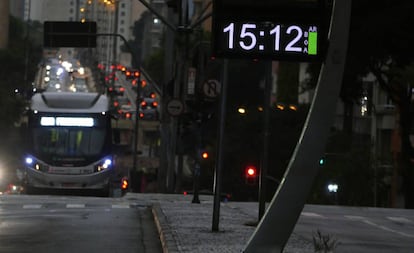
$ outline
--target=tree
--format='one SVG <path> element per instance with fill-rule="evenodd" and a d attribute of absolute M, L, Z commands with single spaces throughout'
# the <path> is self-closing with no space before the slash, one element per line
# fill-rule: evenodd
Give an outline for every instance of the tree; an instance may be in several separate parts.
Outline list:
<path fill-rule="evenodd" d="M 28 39 L 25 35 L 25 24 L 14 17 L 10 17 L 9 41 L 8 48 L 0 50 L 0 117 L 0 138 L 3 144 L 0 148 L 0 154 L 8 159 L 9 168 L 14 168 L 19 159 L 18 155 L 22 147 L 20 142 L 18 129 L 15 126 L 20 120 L 27 104 L 25 96 L 25 91 L 31 90 L 31 84 L 26 81 L 34 79 L 35 72 L 40 59 L 41 51 L 40 43 L 36 43 L 37 39 Z"/>
<path fill-rule="evenodd" d="M 414 35 L 411 31 L 414 18 L 412 14 L 414 10 L 414 2 L 407 0 L 390 1 L 384 0 L 376 1 L 374 5 L 370 0 L 353 1 L 349 47 L 345 75 L 345 81 L 342 91 L 342 96 L 350 99 L 355 98 L 354 91 L 360 89 L 360 79 L 368 73 L 374 74 L 381 88 L 386 91 L 397 107 L 399 115 L 399 129 L 401 144 L 401 152 L 395 156 L 400 167 L 400 172 L 402 177 L 406 208 L 414 208 L 414 168 L 413 163 L 414 151 L 410 141 L 412 106 L 412 89 L 414 85 L 414 80 L 408 73 L 408 69 L 414 62 L 414 52 L 412 48 L 414 41 Z"/>

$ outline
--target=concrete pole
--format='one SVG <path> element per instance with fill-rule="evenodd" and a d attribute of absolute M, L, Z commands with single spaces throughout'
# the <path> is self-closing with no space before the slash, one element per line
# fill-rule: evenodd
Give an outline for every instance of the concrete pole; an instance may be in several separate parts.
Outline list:
<path fill-rule="evenodd" d="M 4 49 L 7 48 L 8 44 L 9 30 L 9 0 L 0 0 L 0 49 Z"/>

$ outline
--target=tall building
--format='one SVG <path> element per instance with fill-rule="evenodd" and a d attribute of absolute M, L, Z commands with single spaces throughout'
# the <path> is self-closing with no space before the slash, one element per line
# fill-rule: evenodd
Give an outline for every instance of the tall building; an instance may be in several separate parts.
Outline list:
<path fill-rule="evenodd" d="M 134 23 L 139 17 L 145 8 L 139 1 L 135 0 L 14 0 L 10 9 L 13 14 L 20 17 L 25 20 L 37 21 L 41 23 L 48 21 L 97 21 L 98 33 L 103 34 L 117 34 L 128 40 L 132 39 L 132 28 Z M 119 61 L 122 56 L 121 49 L 124 43 L 120 37 L 107 35 L 105 36 L 99 36 L 97 40 L 96 56 L 98 61 L 109 64 Z M 74 49 L 63 49 L 67 54 L 72 55 Z M 5 18 L 8 15 L 0 15 Z M 2 3 L 6 0 L 0 0 Z"/>
<path fill-rule="evenodd" d="M 15 17 L 23 20 L 25 16 L 25 0 L 12 0 L 14 1 L 9 1 L 10 7 L 10 14 Z"/>
<path fill-rule="evenodd" d="M 73 20 L 75 16 L 76 4 L 77 1 L 73 0 L 26 0 L 26 8 L 27 12 L 25 18 L 27 21 L 28 19 L 38 21 L 42 23 L 45 21 L 68 21 Z"/>

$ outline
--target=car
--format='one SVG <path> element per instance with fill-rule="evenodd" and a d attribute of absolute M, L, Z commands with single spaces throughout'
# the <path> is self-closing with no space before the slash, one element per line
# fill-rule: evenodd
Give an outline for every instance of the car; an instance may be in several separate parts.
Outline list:
<path fill-rule="evenodd" d="M 150 98 L 146 97 L 142 99 L 140 104 L 139 107 L 139 118 L 145 120 L 157 120 L 159 119 L 158 104 L 157 100 L 153 98 Z"/>
<path fill-rule="evenodd" d="M 125 91 L 125 86 L 124 88 L 121 84 L 117 83 L 113 83 L 115 84 L 109 86 L 107 90 L 109 95 L 114 96 L 121 96 L 123 95 Z"/>

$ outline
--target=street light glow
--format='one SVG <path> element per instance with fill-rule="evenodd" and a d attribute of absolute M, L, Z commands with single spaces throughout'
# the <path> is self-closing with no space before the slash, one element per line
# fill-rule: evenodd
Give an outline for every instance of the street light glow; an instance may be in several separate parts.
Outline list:
<path fill-rule="evenodd" d="M 337 193 L 338 189 L 338 185 L 336 184 L 328 184 L 328 188 L 327 186 L 329 192 L 332 193 Z"/>
<path fill-rule="evenodd" d="M 237 110 L 239 114 L 245 114 L 246 113 L 246 109 L 242 107 L 239 107 Z"/>

